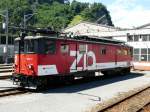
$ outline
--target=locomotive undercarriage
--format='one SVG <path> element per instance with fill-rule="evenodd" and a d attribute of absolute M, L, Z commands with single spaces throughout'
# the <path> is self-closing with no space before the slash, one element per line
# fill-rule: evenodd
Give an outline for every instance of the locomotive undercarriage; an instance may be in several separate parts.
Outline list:
<path fill-rule="evenodd" d="M 18 85 L 25 88 L 36 89 L 42 89 L 46 87 L 51 84 L 52 85 L 56 83 L 63 82 L 69 82 L 73 81 L 75 77 L 93 77 L 95 76 L 95 72 L 100 72 L 106 76 L 113 75 L 118 75 L 125 74 L 130 72 L 130 67 L 126 68 L 118 68 L 106 70 L 92 71 L 87 71 L 89 72 L 85 71 L 79 72 L 69 75 L 71 74 L 67 75 L 54 75 L 48 76 L 50 75 L 46 76 L 29 76 L 22 74 L 16 74 L 14 73 L 11 78 L 13 80 L 13 84 L 16 85 Z"/>
<path fill-rule="evenodd" d="M 46 76 L 27 76 L 23 74 L 13 74 L 11 78 L 11 81 L 12 79 L 14 85 L 16 85 L 20 86 L 24 88 L 37 89 L 41 89 L 45 88 L 49 85 L 52 85 L 56 83 L 63 82 L 67 82 L 72 81 L 74 80 L 74 76 L 72 75 L 63 76 L 59 75 L 55 75 L 51 76 L 53 75 L 49 76 L 50 75 Z"/>

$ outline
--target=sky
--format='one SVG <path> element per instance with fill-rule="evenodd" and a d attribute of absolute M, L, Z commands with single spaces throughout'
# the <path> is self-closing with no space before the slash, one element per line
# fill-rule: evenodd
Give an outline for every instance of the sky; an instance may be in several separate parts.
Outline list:
<path fill-rule="evenodd" d="M 75 1 L 86 2 L 91 2 L 89 3 L 99 2 L 103 3 L 107 8 L 110 13 L 112 20 L 115 26 L 123 28 L 131 28 L 140 26 L 145 24 L 150 23 L 150 0 L 77 0 Z"/>

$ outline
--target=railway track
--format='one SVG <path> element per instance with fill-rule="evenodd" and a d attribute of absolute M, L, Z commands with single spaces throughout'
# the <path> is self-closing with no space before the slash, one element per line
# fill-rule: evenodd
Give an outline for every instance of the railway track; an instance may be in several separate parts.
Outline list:
<path fill-rule="evenodd" d="M 4 76 L 0 76 L 0 80 L 10 79 L 11 75 L 2 75 Z"/>
<path fill-rule="evenodd" d="M 150 87 L 147 88 L 142 90 L 133 95 L 130 96 L 118 102 L 103 109 L 98 112 L 150 112 Z"/>
<path fill-rule="evenodd" d="M 21 88 L 12 88 L 10 89 L 0 90 L 0 98 L 3 97 L 15 95 L 24 94 L 30 92 Z"/>
<path fill-rule="evenodd" d="M 150 103 L 146 105 L 144 107 L 138 111 L 139 112 L 150 112 Z"/>

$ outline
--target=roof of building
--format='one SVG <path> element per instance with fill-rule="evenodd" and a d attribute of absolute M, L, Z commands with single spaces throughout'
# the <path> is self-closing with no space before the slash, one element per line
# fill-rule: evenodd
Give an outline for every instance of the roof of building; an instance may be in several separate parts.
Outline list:
<path fill-rule="evenodd" d="M 65 30 L 69 29 L 73 27 L 83 23 L 88 24 L 89 24 L 102 27 L 114 29 L 120 30 L 122 28 L 111 26 L 100 24 L 90 22 L 86 21 L 81 21 L 81 22 L 73 26 L 67 27 Z"/>
<path fill-rule="evenodd" d="M 135 29 L 139 29 L 146 28 L 144 27 L 150 26 L 150 23 L 148 23 L 143 25 L 142 25 L 135 28 Z"/>

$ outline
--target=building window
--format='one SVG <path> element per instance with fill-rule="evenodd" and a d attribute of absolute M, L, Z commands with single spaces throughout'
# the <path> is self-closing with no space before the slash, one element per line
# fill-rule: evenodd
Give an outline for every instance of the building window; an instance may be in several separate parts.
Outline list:
<path fill-rule="evenodd" d="M 148 36 L 146 35 L 141 35 L 142 41 L 148 41 Z"/>
<path fill-rule="evenodd" d="M 150 35 L 148 35 L 148 41 L 150 41 Z"/>
<path fill-rule="evenodd" d="M 147 61 L 147 55 L 141 55 L 141 61 Z"/>
<path fill-rule="evenodd" d="M 139 59 L 140 53 L 140 49 L 136 48 L 133 50 L 133 55 L 134 53 L 133 57 L 134 61 L 140 61 L 140 57 Z"/>
<path fill-rule="evenodd" d="M 139 54 L 140 53 L 140 49 L 135 48 L 134 50 L 134 54 Z"/>
<path fill-rule="evenodd" d="M 127 37 L 127 41 L 129 42 L 133 42 L 133 35 L 132 37 L 131 35 Z"/>
<path fill-rule="evenodd" d="M 139 61 L 139 55 L 134 55 L 133 57 L 134 61 Z"/>
<path fill-rule="evenodd" d="M 147 61 L 148 59 L 147 58 L 148 54 L 146 53 L 148 53 L 148 49 L 146 48 L 142 48 L 141 51 L 141 61 Z"/>
<path fill-rule="evenodd" d="M 142 56 L 143 54 L 147 54 L 147 48 L 142 48 L 141 51 Z"/>
<path fill-rule="evenodd" d="M 148 55 L 148 61 L 150 61 L 150 55 Z"/>
<path fill-rule="evenodd" d="M 134 41 L 139 41 L 139 36 L 138 35 L 134 35 Z"/>
<path fill-rule="evenodd" d="M 2 44 L 6 44 L 6 37 L 5 36 L 1 36 L 1 42 L 0 43 Z"/>

